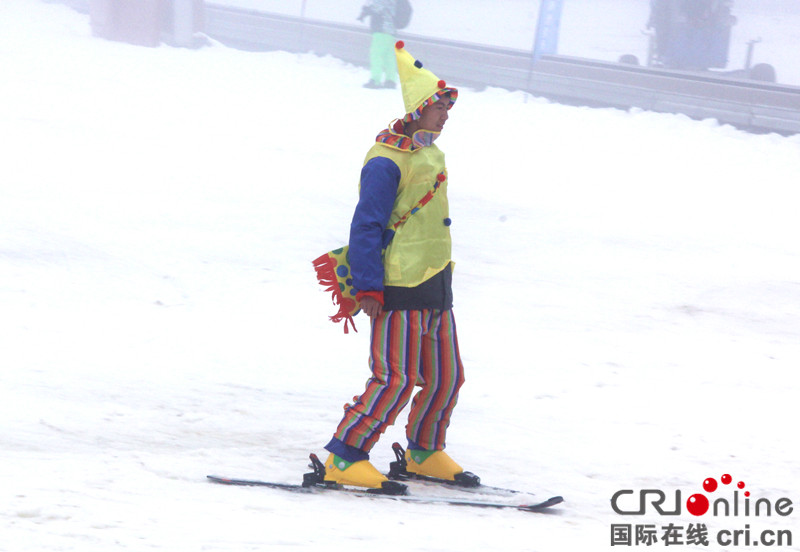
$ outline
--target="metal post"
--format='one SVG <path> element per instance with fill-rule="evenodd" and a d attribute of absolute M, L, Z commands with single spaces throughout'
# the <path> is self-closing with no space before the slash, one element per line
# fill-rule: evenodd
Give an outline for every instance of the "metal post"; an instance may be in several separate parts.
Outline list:
<path fill-rule="evenodd" d="M 298 49 L 299 52 L 305 52 L 306 50 L 305 38 L 306 34 L 306 22 L 305 17 L 307 0 L 303 0 L 301 6 L 301 22 L 300 41 Z"/>
<path fill-rule="evenodd" d="M 753 55 L 755 44 L 759 43 L 763 40 L 759 37 L 748 41 L 747 46 L 747 50 L 745 64 L 745 70 L 749 70 L 751 68 L 752 64 Z"/>

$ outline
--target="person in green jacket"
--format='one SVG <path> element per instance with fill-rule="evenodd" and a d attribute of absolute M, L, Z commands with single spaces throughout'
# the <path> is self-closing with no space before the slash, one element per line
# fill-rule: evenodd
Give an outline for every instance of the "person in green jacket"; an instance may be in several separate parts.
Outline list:
<path fill-rule="evenodd" d="M 357 20 L 363 21 L 365 17 L 370 17 L 370 28 L 372 35 L 370 50 L 370 64 L 371 78 L 364 86 L 368 88 L 396 88 L 397 71 L 393 46 L 395 41 L 394 37 L 396 30 L 394 24 L 396 9 L 396 0 L 372 0 L 364 6 Z"/>

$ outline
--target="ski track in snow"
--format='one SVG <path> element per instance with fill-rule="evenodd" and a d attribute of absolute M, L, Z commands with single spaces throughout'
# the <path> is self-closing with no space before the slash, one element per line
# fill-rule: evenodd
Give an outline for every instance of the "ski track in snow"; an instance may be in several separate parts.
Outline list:
<path fill-rule="evenodd" d="M 315 281 L 310 259 L 346 241 L 360 164 L 374 134 L 402 108 L 399 91 L 364 91 L 367 72 L 324 56 L 239 52 L 218 45 L 194 51 L 142 48 L 91 38 L 87 17 L 60 5 L 27 0 L 4 0 L 0 13 L 0 127 L 4 142 L 0 199 L 0 490 L 0 551 L 397 550 L 597 550 L 610 547 L 610 524 L 640 522 L 614 514 L 608 501 L 617 490 L 651 488 L 697 492 L 705 478 L 730 473 L 758 497 L 799 499 L 796 440 L 792 436 L 800 355 L 800 254 L 796 183 L 800 168 L 800 136 L 750 135 L 714 122 L 646 112 L 567 107 L 505 90 L 463 90 L 439 145 L 447 153 L 454 241 L 456 313 L 467 377 L 448 437 L 448 452 L 487 484 L 531 490 L 540 498 L 561 493 L 567 502 L 546 514 L 452 508 L 210 485 L 206 473 L 299 483 L 310 451 L 321 455 L 345 404 L 367 379 L 367 323 L 358 317 L 359 333 L 346 336 L 326 319 L 334 309 Z M 707 520 L 712 529 L 798 529 L 796 515 Z M 375 465 L 387 470 L 393 441 L 403 442 L 402 416 L 372 453 Z M 678 518 L 641 517 L 644 523 L 695 523 L 686 513 Z M 723 550 L 714 544 L 681 549 Z"/>

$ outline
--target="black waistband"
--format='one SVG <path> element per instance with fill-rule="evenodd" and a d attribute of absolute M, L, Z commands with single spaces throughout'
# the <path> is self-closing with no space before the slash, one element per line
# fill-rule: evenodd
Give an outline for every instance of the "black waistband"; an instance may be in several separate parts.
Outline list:
<path fill-rule="evenodd" d="M 452 285 L 452 273 L 449 264 L 441 272 L 415 287 L 386 286 L 384 290 L 384 310 L 422 310 L 426 309 L 443 310 L 451 309 L 453 304 Z"/>

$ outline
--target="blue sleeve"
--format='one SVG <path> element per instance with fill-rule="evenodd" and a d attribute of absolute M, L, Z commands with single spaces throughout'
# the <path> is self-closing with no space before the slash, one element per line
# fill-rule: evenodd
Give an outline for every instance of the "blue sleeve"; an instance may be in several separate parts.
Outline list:
<path fill-rule="evenodd" d="M 394 205 L 401 176 L 400 168 L 393 161 L 384 157 L 375 157 L 367 162 L 362 169 L 359 201 L 356 207 L 350 229 L 349 248 L 349 257 L 354 288 L 359 291 L 382 291 L 384 275 L 382 252 L 384 245 L 384 232 L 389 222 Z"/>

